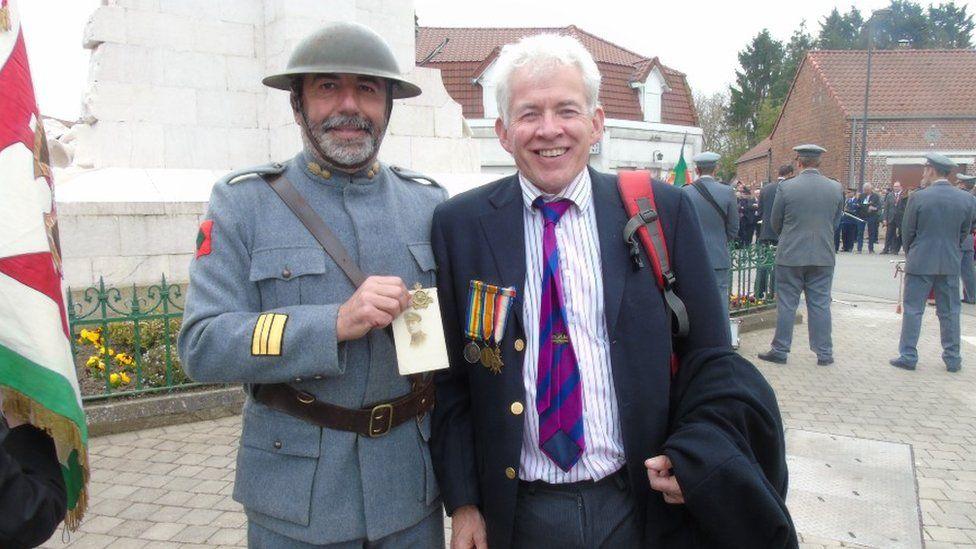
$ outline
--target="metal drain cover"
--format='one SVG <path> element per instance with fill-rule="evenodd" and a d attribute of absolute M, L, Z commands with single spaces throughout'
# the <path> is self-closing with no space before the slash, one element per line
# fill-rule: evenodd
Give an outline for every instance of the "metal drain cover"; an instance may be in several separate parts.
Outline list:
<path fill-rule="evenodd" d="M 788 429 L 786 433 L 787 455 L 790 477 L 787 504 L 799 534 L 839 541 L 850 545 L 890 549 L 923 547 L 918 499 L 911 445 Z"/>

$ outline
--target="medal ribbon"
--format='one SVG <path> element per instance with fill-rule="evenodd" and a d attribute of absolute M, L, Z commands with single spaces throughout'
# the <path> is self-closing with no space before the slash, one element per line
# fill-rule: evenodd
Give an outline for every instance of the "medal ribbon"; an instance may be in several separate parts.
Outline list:
<path fill-rule="evenodd" d="M 515 289 L 511 287 L 499 289 L 495 298 L 495 317 L 494 336 L 496 345 L 500 342 L 504 335 L 506 325 L 509 312 L 511 307 L 512 299 L 515 294 Z"/>
<path fill-rule="evenodd" d="M 495 298 L 499 288 L 495 286 L 485 285 L 483 290 L 484 294 L 482 300 L 484 304 L 482 311 L 481 332 L 482 340 L 485 344 L 489 344 L 493 338 L 495 314 Z"/>
<path fill-rule="evenodd" d="M 467 315 L 468 323 L 466 329 L 466 337 L 470 340 L 475 341 L 480 338 L 482 315 L 482 310 L 484 306 L 484 301 L 483 282 L 473 280 L 470 282 L 469 299 L 467 311 Z"/>

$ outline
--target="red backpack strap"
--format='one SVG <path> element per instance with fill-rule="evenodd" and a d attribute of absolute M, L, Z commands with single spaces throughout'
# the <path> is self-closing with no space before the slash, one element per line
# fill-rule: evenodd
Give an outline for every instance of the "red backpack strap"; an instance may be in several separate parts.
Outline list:
<path fill-rule="evenodd" d="M 686 306 L 674 291 L 675 277 L 672 270 L 663 230 L 654 197 L 651 177 L 649 171 L 621 171 L 618 175 L 618 188 L 626 211 L 630 218 L 624 228 L 623 238 L 631 248 L 631 255 L 637 269 L 643 266 L 640 256 L 638 240 L 645 250 L 651 262 L 657 284 L 664 294 L 665 301 L 672 314 L 674 321 L 672 330 L 675 336 L 685 337 L 690 329 Z"/>

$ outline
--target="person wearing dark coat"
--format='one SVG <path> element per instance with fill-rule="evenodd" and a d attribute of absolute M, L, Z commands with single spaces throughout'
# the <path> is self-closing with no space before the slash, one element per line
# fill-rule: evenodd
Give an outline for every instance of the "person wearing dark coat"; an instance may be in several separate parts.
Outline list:
<path fill-rule="evenodd" d="M 758 200 L 752 191 L 749 187 L 742 186 L 738 190 L 736 195 L 739 219 L 739 226 L 737 242 L 739 246 L 743 247 L 751 245 L 758 228 L 758 222 L 760 217 Z"/>
<path fill-rule="evenodd" d="M 518 173 L 456 196 L 435 209 L 431 240 L 437 264 L 437 288 L 451 367 L 437 374 L 431 451 L 446 510 L 452 517 L 452 548 L 568 547 L 677 548 L 745 547 L 796 548 L 799 542 L 784 503 L 787 485 L 782 423 L 773 392 L 754 366 L 732 352 L 728 327 L 691 195 L 665 183 L 650 180 L 675 283 L 673 293 L 684 302 L 690 327 L 685 335 L 671 339 L 672 313 L 656 283 L 649 254 L 640 246 L 633 252 L 622 236 L 629 218 L 617 189 L 618 177 L 588 167 L 589 147 L 602 138 L 604 113 L 596 103 L 600 75 L 590 53 L 572 36 L 537 35 L 504 47 L 498 58 L 499 96 L 510 100 L 498 106 L 497 133 L 502 146 L 515 158 Z M 482 290 L 513 299 L 510 314 L 500 319 L 469 303 L 482 303 Z M 489 336 L 467 329 L 471 318 L 502 331 Z M 672 376 L 672 351 L 683 359 L 676 376 Z M 515 67 L 544 67 L 541 73 Z"/>
<path fill-rule="evenodd" d="M 794 167 L 789 164 L 781 166 L 778 170 L 778 179 L 763 186 L 759 193 L 759 216 L 758 243 L 762 245 L 766 256 L 771 256 L 778 240 L 778 234 L 774 231 L 770 222 L 773 204 L 779 184 L 788 179 L 792 178 L 794 174 Z M 769 297 L 775 293 L 775 266 L 762 266 L 757 270 L 756 291 L 756 296 Z"/>
<path fill-rule="evenodd" d="M 908 199 L 908 193 L 903 192 L 901 182 L 895 181 L 892 186 L 891 190 L 887 193 L 884 200 L 882 217 L 886 225 L 885 244 L 881 254 L 891 254 L 898 255 L 901 248 L 901 238 L 900 227 L 904 214 Z"/>
<path fill-rule="evenodd" d="M 844 213 L 837 228 L 835 229 L 834 238 L 835 251 L 841 250 L 845 252 L 851 252 L 854 247 L 859 221 L 854 217 L 859 217 L 858 215 L 860 208 L 857 200 L 852 191 L 845 191 Z"/>
<path fill-rule="evenodd" d="M 54 442 L 45 432 L 29 424 L 9 424 L 4 416 L 0 414 L 0 548 L 15 549 L 35 547 L 47 541 L 64 518 L 67 510 L 67 495 L 61 468 L 57 458 Z"/>
<path fill-rule="evenodd" d="M 856 228 L 857 233 L 856 237 L 858 253 L 862 253 L 865 229 L 867 230 L 868 236 L 868 249 L 869 253 L 874 253 L 874 245 L 878 239 L 878 231 L 879 219 L 881 208 L 881 199 L 879 195 L 874 192 L 873 186 L 869 183 L 865 183 L 862 191 L 858 196 L 857 200 L 858 204 L 858 212 L 856 215 L 864 222 L 858 222 Z"/>

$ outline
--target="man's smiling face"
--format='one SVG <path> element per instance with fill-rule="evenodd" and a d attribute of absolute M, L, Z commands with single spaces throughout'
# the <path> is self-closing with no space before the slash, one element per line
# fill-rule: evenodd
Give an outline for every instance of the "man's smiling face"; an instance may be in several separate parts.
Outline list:
<path fill-rule="evenodd" d="M 495 129 L 503 148 L 513 156 L 520 172 L 540 189 L 549 194 L 556 194 L 566 187 L 588 164 L 590 146 L 601 140 L 604 123 L 604 112 L 597 106 L 592 114 L 587 107 L 586 95 L 582 73 L 576 66 L 556 64 L 550 69 L 535 73 L 524 67 L 515 70 L 510 77 L 510 102 L 508 106 L 509 122 L 507 128 L 501 119 L 497 120 Z"/>

